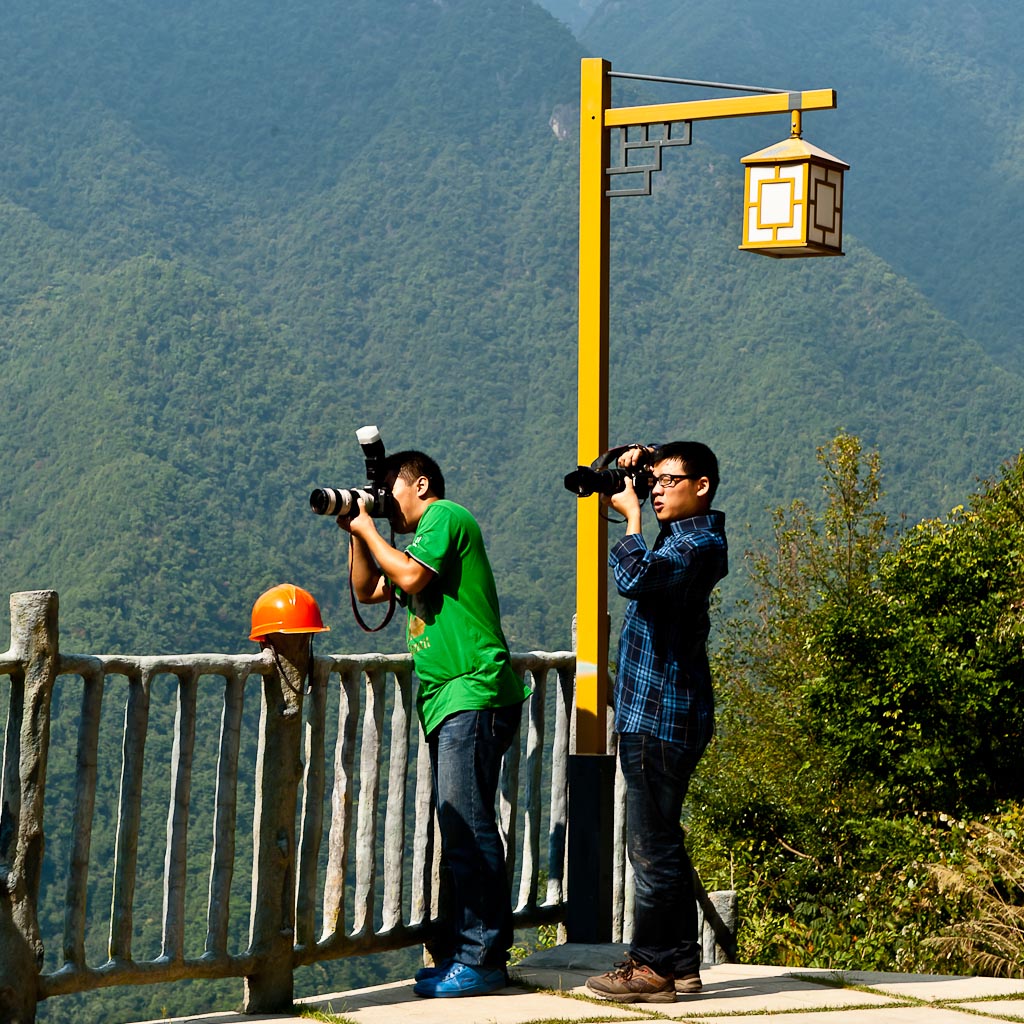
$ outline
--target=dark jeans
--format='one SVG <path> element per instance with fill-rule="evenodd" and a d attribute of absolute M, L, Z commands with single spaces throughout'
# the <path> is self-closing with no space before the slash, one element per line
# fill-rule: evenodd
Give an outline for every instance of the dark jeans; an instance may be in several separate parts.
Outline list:
<path fill-rule="evenodd" d="M 626 785 L 627 813 L 627 849 L 635 878 L 634 928 L 629 954 L 637 963 L 649 966 L 661 976 L 678 977 L 698 971 L 702 951 L 697 937 L 697 913 L 692 868 L 685 846 L 684 834 L 680 821 L 683 801 L 700 754 L 647 735 L 626 733 L 618 737 L 619 758 Z"/>
<path fill-rule="evenodd" d="M 513 939 L 512 912 L 504 849 L 497 826 L 495 804 L 501 759 L 519 728 L 522 705 L 518 703 L 504 708 L 460 712 L 447 717 L 428 737 L 443 858 L 451 885 L 451 915 L 442 918 L 442 925 L 449 933 L 440 937 L 439 950 L 461 963 L 491 968 L 505 966 Z"/>

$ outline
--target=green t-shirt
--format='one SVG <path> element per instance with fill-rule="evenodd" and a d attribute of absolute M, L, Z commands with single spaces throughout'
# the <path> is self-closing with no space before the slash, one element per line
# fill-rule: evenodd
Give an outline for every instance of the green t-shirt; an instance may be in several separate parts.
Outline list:
<path fill-rule="evenodd" d="M 512 669 L 509 651 L 500 623 L 499 605 L 493 575 L 477 522 L 467 510 L 449 500 L 435 500 L 426 507 L 406 553 L 435 572 L 434 578 L 415 596 L 398 591 L 408 610 L 407 641 L 419 682 L 417 706 L 428 735 L 449 715 L 459 711 L 502 707 L 522 701 L 532 692 Z"/>

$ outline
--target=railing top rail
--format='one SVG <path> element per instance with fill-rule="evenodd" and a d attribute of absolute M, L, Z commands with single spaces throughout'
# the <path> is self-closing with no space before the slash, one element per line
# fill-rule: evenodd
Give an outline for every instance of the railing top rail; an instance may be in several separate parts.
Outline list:
<path fill-rule="evenodd" d="M 149 655 L 111 654 L 60 654 L 58 670 L 59 675 L 88 675 L 175 674 L 222 675 L 226 673 L 265 674 L 273 670 L 274 662 L 269 652 L 261 651 L 244 654 L 204 653 Z M 317 659 L 327 659 L 335 669 L 393 668 L 412 666 L 412 656 L 407 653 L 384 654 L 378 651 L 358 654 L 336 653 L 317 654 Z M 513 662 L 528 670 L 546 664 L 558 668 L 571 667 L 575 661 L 574 651 L 532 651 L 512 653 Z M 0 655 L 0 675 L 8 675 L 23 668 L 23 661 L 9 652 Z"/>
<path fill-rule="evenodd" d="M 262 674 L 274 670 L 273 656 L 268 652 L 259 652 L 239 655 L 208 653 L 153 655 L 134 655 L 114 654 L 98 655 L 60 654 L 58 674 L 129 674 L 140 673 L 150 675 L 161 673 L 177 674 L 181 673 L 222 675 L 226 672 L 244 672 Z"/>

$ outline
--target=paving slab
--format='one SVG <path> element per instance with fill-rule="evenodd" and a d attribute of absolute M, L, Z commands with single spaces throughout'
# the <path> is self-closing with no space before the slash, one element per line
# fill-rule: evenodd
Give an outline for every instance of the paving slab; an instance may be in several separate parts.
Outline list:
<path fill-rule="evenodd" d="M 484 996 L 441 999 L 421 998 L 413 993 L 411 982 L 405 981 L 303 1001 L 303 1005 L 334 1013 L 359 1024 L 394 1024 L 399 1020 L 404 1024 L 526 1024 L 533 1022 L 557 1020 L 562 1021 L 636 1021 L 639 1015 L 632 1008 L 614 1005 L 596 1006 L 590 1001 L 570 999 L 513 985 Z"/>
<path fill-rule="evenodd" d="M 887 1007 L 864 1009 L 848 1009 L 837 1012 L 833 1010 L 802 1012 L 764 1013 L 748 1017 L 692 1016 L 681 1019 L 694 1024 L 765 1024 L 770 1021 L 774 1024 L 978 1024 L 986 1018 L 979 1018 L 976 1013 L 931 1006 L 913 1006 L 896 1004 Z"/>
<path fill-rule="evenodd" d="M 954 975 L 904 975 L 877 972 L 848 971 L 841 972 L 844 979 L 851 984 L 864 985 L 895 995 L 930 1001 L 960 1001 L 988 998 L 996 996 L 1024 998 L 1024 980 L 987 977 L 969 977 Z"/>
<path fill-rule="evenodd" d="M 986 1016 L 1004 1020 L 1010 1019 L 1024 1021 L 1024 999 L 1016 1000 L 995 1000 L 983 1002 L 973 1002 L 957 1004 L 955 1008 L 968 1010 L 976 1016 Z"/>
<path fill-rule="evenodd" d="M 133 1022 L 133 1024 L 243 1024 L 243 1022 L 253 1022 L 253 1024 L 295 1024 L 302 1019 L 297 1017 L 293 1014 L 283 1015 L 278 1013 L 249 1015 L 228 1011 L 217 1011 L 211 1013 L 169 1017 L 162 1017 L 158 1019 L 145 1022 Z"/>

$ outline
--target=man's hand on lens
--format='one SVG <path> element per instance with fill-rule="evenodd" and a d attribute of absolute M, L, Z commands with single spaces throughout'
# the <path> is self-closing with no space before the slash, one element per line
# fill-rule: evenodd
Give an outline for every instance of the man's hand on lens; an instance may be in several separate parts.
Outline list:
<path fill-rule="evenodd" d="M 372 517 L 366 513 L 365 506 L 363 499 L 359 498 L 356 503 L 356 512 L 347 514 L 342 514 L 336 517 L 337 526 L 355 536 L 362 536 L 369 530 L 376 530 Z"/>

